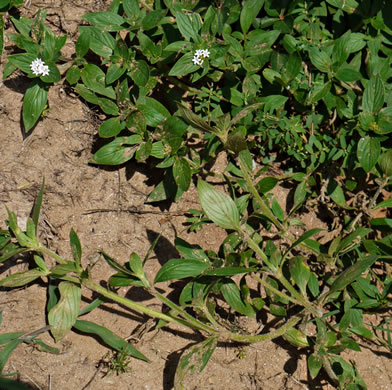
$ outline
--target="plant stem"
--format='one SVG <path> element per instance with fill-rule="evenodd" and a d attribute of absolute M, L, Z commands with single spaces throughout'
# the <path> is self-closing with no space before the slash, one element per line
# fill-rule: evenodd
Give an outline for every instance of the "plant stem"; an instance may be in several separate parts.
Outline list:
<path fill-rule="evenodd" d="M 259 335 L 245 335 L 229 332 L 225 335 L 227 339 L 239 342 L 247 343 L 251 343 L 269 340 L 279 337 L 283 335 L 290 329 L 296 325 L 301 319 L 299 316 L 295 316 L 286 323 L 279 328 L 271 332 Z"/>
<path fill-rule="evenodd" d="M 265 202 L 261 197 L 254 185 L 250 176 L 247 168 L 245 167 L 240 158 L 240 168 L 248 185 L 250 193 L 254 196 L 258 203 L 264 213 L 282 233 L 286 232 L 283 226 L 273 214 L 268 207 Z"/>
<path fill-rule="evenodd" d="M 55 259 L 59 264 L 63 264 L 64 265 L 68 263 L 69 262 L 58 255 L 54 252 L 44 246 L 41 245 L 43 244 L 39 244 L 38 248 L 34 249 L 48 255 Z"/>
<path fill-rule="evenodd" d="M 298 292 L 282 274 L 277 274 L 279 275 L 274 275 L 283 285 L 292 295 L 296 299 L 300 302 L 300 306 L 301 305 L 304 307 L 310 312 L 317 318 L 321 317 L 322 313 L 315 307 L 303 296 Z"/>
<path fill-rule="evenodd" d="M 274 293 L 282 298 L 291 302 L 294 304 L 298 305 L 303 306 L 302 302 L 301 302 L 294 298 L 287 295 L 274 287 L 267 282 L 260 278 L 260 277 L 253 273 L 252 276 L 258 282 L 265 288 L 268 289 Z"/>
<path fill-rule="evenodd" d="M 167 322 L 175 322 L 188 327 L 197 329 L 201 330 L 205 330 L 211 333 L 211 331 L 216 332 L 216 330 L 205 325 L 191 317 L 193 321 L 185 320 L 186 321 L 165 314 L 149 308 L 139 304 L 129 299 L 122 297 L 111 291 L 97 284 L 90 279 L 85 279 L 81 281 L 82 285 L 83 285 L 91 290 L 96 292 L 109 299 L 125 306 L 140 313 L 142 313 L 154 318 L 157 318 Z"/>
<path fill-rule="evenodd" d="M 196 328 L 198 329 L 207 331 L 209 333 L 217 333 L 217 330 L 207 325 L 196 319 L 187 313 L 180 307 L 173 302 L 171 301 L 161 294 L 155 291 L 151 292 L 166 305 L 184 317 L 186 322 L 191 324 Z"/>

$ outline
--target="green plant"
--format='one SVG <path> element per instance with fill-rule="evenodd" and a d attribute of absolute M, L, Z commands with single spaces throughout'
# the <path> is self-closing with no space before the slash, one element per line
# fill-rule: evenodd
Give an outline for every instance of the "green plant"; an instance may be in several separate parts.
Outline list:
<path fill-rule="evenodd" d="M 368 229 L 360 228 L 350 234 L 337 237 L 328 248 L 323 248 L 310 239 L 319 229 L 310 230 L 295 240 L 285 232 L 289 244 L 278 249 L 272 241 L 267 241 L 241 217 L 238 202 L 200 179 L 198 189 L 201 204 L 206 215 L 218 226 L 232 231 L 222 244 L 219 253 L 205 252 L 198 246 L 192 246 L 177 237 L 176 247 L 182 257 L 170 260 L 162 266 L 152 282 L 143 271 L 147 258 L 142 261 L 136 253 L 131 254 L 129 262 L 125 266 L 104 252 L 101 256 L 117 271 L 109 280 L 108 290 L 91 279 L 89 267 L 83 267 L 81 245 L 75 232 L 71 229 L 70 238 L 73 260 L 66 260 L 43 245 L 38 238 L 37 226 L 43 191 L 42 187 L 25 233 L 18 226 L 15 214 L 8 210 L 8 229 L 1 233 L 1 262 L 19 253 L 28 252 L 34 254 L 35 268 L 8 276 L 0 282 L 3 287 L 19 287 L 42 277 L 49 278 L 48 320 L 51 332 L 56 341 L 64 337 L 72 328 L 101 337 L 104 342 L 121 353 L 148 360 L 145 356 L 107 329 L 77 317 L 93 310 L 106 298 L 159 320 L 158 325 L 178 324 L 202 331 L 206 339 L 186 352 L 181 359 L 176 374 L 176 386 L 180 386 L 186 374 L 196 366 L 201 371 L 207 363 L 219 340 L 249 343 L 266 340 L 282 336 L 293 345 L 310 349 L 308 363 L 311 376 L 316 378 L 322 365 L 333 382 L 341 388 L 364 388 L 365 384 L 354 367 L 339 356 L 345 349 L 360 350 L 358 337 L 374 341 L 385 347 L 391 347 L 363 323 L 363 314 L 391 307 L 389 295 L 392 287 L 392 279 L 387 275 L 379 275 L 374 267 L 376 263 L 392 261 L 392 251 L 389 246 L 390 234 L 380 241 L 372 241 L 374 248 L 354 240 L 369 233 Z M 254 317 L 258 311 L 265 310 L 278 320 L 272 332 L 253 335 L 240 333 L 224 321 L 215 309 L 218 304 L 217 297 L 224 300 L 239 315 Z M 116 294 L 115 288 L 134 285 L 143 287 L 171 310 L 167 315 Z M 192 277 L 183 290 L 178 303 L 169 300 L 154 287 L 158 283 Z M 102 296 L 86 308 L 80 311 L 82 285 Z M 240 155 L 240 167 L 251 189 L 253 184 L 249 177 L 250 155 L 244 151 Z M 282 226 L 266 202 L 256 193 L 256 200 L 277 228 Z M 254 298 L 247 284 L 249 278 L 255 279 L 264 293 Z M 54 259 L 57 264 L 49 269 L 45 257 Z M 242 274 L 239 286 L 231 278 Z M 326 272 L 322 265 L 328 262 L 331 272 Z M 297 251 L 302 244 L 307 257 Z M 313 327 L 318 331 L 314 337 L 308 330 Z M 378 247 L 383 248 L 384 253 L 380 255 Z"/>
<path fill-rule="evenodd" d="M 52 32 L 44 23 L 46 12 L 38 12 L 35 18 L 31 20 L 22 16 L 20 18 L 10 17 L 18 33 L 9 34 L 9 37 L 18 48 L 26 52 L 7 56 L 8 61 L 4 69 L 4 78 L 6 78 L 16 70 L 18 69 L 26 73 L 27 77 L 32 79 L 25 93 L 23 104 L 23 122 L 26 133 L 33 128 L 47 105 L 48 93 L 48 89 L 54 83 L 61 80 L 61 75 L 56 63 L 61 57 L 60 51 L 66 42 L 67 36 L 57 37 Z"/>
<path fill-rule="evenodd" d="M 14 7 L 18 7 L 24 4 L 24 0 L 1 0 L 0 3 L 0 56 L 2 56 L 4 48 L 4 30 L 5 24 L 3 16 L 4 12 L 5 13 Z"/>

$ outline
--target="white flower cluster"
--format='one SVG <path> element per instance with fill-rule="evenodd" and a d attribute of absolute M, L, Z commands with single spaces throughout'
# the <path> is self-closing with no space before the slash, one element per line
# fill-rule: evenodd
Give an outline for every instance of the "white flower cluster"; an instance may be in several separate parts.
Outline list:
<path fill-rule="evenodd" d="M 208 49 L 197 49 L 192 60 L 193 64 L 201 66 L 203 63 L 204 59 L 209 57 L 210 53 Z"/>
<path fill-rule="evenodd" d="M 49 75 L 49 68 L 40 58 L 36 58 L 31 64 L 30 67 L 34 75 L 45 76 Z"/>

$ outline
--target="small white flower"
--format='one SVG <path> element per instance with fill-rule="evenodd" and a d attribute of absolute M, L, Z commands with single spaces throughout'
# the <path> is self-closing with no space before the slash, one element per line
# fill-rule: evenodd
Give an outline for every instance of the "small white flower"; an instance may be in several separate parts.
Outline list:
<path fill-rule="evenodd" d="M 39 76 L 45 76 L 49 75 L 49 68 L 40 58 L 36 58 L 30 65 L 30 69 L 31 68 L 33 74 Z"/>
<path fill-rule="evenodd" d="M 198 65 L 201 66 L 203 62 L 203 60 L 199 58 L 199 57 L 195 55 L 192 60 L 192 61 L 194 65 Z"/>
<path fill-rule="evenodd" d="M 210 53 L 211 52 L 207 49 L 199 49 L 197 50 L 196 50 L 193 58 L 192 61 L 194 65 L 199 65 L 200 67 L 203 63 L 204 59 L 209 57 Z"/>

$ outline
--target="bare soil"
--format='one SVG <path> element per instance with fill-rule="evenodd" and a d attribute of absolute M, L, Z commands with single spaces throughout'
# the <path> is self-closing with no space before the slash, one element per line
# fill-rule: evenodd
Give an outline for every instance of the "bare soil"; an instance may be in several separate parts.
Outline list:
<path fill-rule="evenodd" d="M 133 162 L 113 169 L 93 166 L 88 164 L 92 151 L 96 148 L 99 120 L 96 113 L 79 100 L 67 93 L 61 83 L 50 89 L 48 112 L 31 134 L 24 138 L 21 129 L 21 111 L 23 95 L 28 81 L 23 75 L 15 73 L 11 78 L 0 83 L 0 201 L 16 212 L 21 221 L 26 220 L 44 177 L 47 182 L 40 225 L 41 238 L 49 247 L 65 257 L 70 257 L 69 232 L 72 226 L 80 237 L 83 247 L 84 264 L 95 262 L 97 250 L 101 249 L 125 263 L 133 251 L 144 257 L 156 235 L 162 234 L 153 257 L 147 264 L 147 272 L 153 276 L 163 263 L 178 255 L 173 244 L 176 235 L 192 243 L 197 243 L 208 249 L 217 249 L 226 233 L 218 228 L 208 227 L 196 233 L 188 233 L 184 224 L 187 209 L 200 207 L 193 188 L 167 210 L 145 204 L 145 200 L 162 173 L 148 165 L 137 165 Z M 129 372 L 121 375 L 107 375 L 107 348 L 94 338 L 71 332 L 57 346 L 62 350 L 59 356 L 42 352 L 30 346 L 20 345 L 12 355 L 4 372 L 18 372 L 20 381 L 35 389 L 67 390 L 72 389 L 120 389 L 168 390 L 172 388 L 176 366 L 183 351 L 201 339 L 199 335 L 186 329 L 172 326 L 159 330 L 149 327 L 148 318 L 108 302 L 84 317 L 106 327 L 124 338 L 131 336 L 131 340 L 139 350 L 151 359 L 151 364 L 132 359 Z M 207 367 L 200 376 L 188 379 L 186 389 L 211 390 L 266 389 L 333 389 L 326 379 L 311 382 L 306 369 L 306 355 L 282 340 L 246 346 L 220 344 Z M 46 286 L 44 282 L 23 288 L 0 292 L 0 308 L 3 318 L 1 333 L 21 331 L 32 332 L 45 326 Z M 77 38 L 77 27 L 84 13 L 107 9 L 110 1 L 80 0 L 76 1 L 56 0 L 43 2 L 33 1 L 29 8 L 21 9 L 22 15 L 33 16 L 38 7 L 47 8 L 49 25 L 60 34 L 67 33 L 69 41 L 64 50 L 65 55 L 72 55 L 72 42 Z M 392 389 L 392 366 L 388 354 L 370 345 L 363 345 L 361 353 L 353 353 L 345 356 L 354 361 L 370 389 Z M 160 304 L 138 288 L 124 289 L 119 292 L 130 298 L 160 310 Z M 15 260 L 0 265 L 1 278 L 29 267 L 24 258 L 15 264 Z M 93 267 L 95 281 L 106 281 L 113 272 L 102 260 Z M 324 226 L 312 215 L 308 215 L 309 227 Z M 83 305 L 87 304 L 95 297 L 86 289 L 83 293 Z M 163 286 L 167 293 L 178 294 L 175 284 Z M 47 332 L 41 338 L 50 345 L 56 345 Z M 284 207 L 286 193 L 280 190 L 278 199 Z M 6 219 L 5 209 L 0 207 L 0 222 Z M 6 41 L 6 52 L 12 52 L 11 43 Z M 6 55 L 4 55 L 0 67 L 1 74 Z M 214 169 L 220 169 L 219 160 Z"/>

